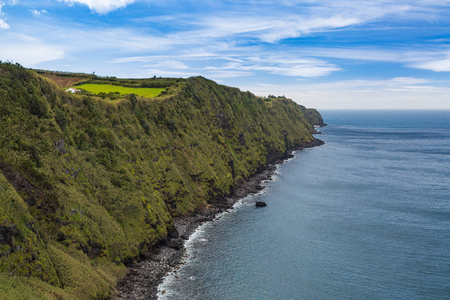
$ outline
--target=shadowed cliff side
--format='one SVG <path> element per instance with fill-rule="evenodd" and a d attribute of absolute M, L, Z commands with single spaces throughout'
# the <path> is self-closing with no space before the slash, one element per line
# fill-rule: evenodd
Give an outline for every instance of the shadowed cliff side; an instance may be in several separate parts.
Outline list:
<path fill-rule="evenodd" d="M 285 156 L 289 149 L 312 142 L 313 122 L 323 122 L 317 111 L 304 108 L 288 99 L 261 99 L 248 92 L 220 85 L 200 77 L 191 78 L 174 87 L 172 94 L 150 99 L 139 98 L 131 95 L 115 101 L 108 101 L 97 97 L 67 94 L 47 79 L 17 65 L 0 63 L 0 298 L 67 299 L 105 298 L 110 295 L 118 279 L 126 274 L 125 263 L 147 253 L 151 247 L 173 230 L 172 217 L 186 214 L 231 194 L 234 184 L 265 168 L 269 161 Z"/>

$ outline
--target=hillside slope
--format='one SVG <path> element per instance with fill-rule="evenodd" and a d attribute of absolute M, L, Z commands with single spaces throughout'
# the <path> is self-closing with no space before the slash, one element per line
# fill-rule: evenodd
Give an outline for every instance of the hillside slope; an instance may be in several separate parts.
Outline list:
<path fill-rule="evenodd" d="M 0 63 L 0 299 L 26 298 L 41 299 L 55 298 L 70 299 L 105 298 L 109 296 L 119 278 L 126 274 L 124 263 L 148 252 L 150 247 L 174 230 L 172 217 L 192 212 L 231 193 L 236 181 L 246 178 L 264 168 L 269 161 L 282 157 L 292 148 L 313 141 L 311 120 L 322 120 L 317 111 L 306 109 L 287 99 L 261 99 L 248 92 L 220 85 L 200 77 L 191 78 L 177 86 L 176 93 L 161 98 L 141 99 L 132 95 L 118 101 L 107 101 L 97 97 L 67 94 L 47 79 L 17 65 Z"/>

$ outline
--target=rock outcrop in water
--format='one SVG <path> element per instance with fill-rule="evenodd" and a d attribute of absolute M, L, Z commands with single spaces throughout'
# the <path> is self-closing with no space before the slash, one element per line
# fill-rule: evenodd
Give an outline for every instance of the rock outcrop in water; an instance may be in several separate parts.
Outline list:
<path fill-rule="evenodd" d="M 190 78 L 186 80 L 173 80 L 165 95 L 151 99 L 128 96 L 113 101 L 94 96 L 68 94 L 47 79 L 17 65 L 1 63 L 0 71 L 0 298 L 51 298 L 70 299 L 105 298 L 110 296 L 118 279 L 127 273 L 126 264 L 149 253 L 156 244 L 169 236 L 170 247 L 179 248 L 180 242 L 172 219 L 218 203 L 232 193 L 236 185 L 264 169 L 269 163 L 286 157 L 291 149 L 320 143 L 312 137 L 313 124 L 323 122 L 317 111 L 307 109 L 288 99 L 259 98 L 248 92 L 220 85 L 201 77 Z"/>

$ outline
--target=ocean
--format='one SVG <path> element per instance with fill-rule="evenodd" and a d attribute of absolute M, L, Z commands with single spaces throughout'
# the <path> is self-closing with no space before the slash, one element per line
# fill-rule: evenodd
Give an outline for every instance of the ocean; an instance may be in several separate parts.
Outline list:
<path fill-rule="evenodd" d="M 234 209 L 222 214 L 214 221 L 203 224 L 186 243 L 187 254 L 181 267 L 167 276 L 159 288 L 159 299 L 409 299 L 450 299 L 450 111 L 321 111 L 324 121 L 330 125 L 320 129 L 324 134 L 316 137 L 327 142 L 323 146 L 296 152 L 295 157 L 279 166 L 273 180 L 265 183 L 266 189 L 258 195 L 248 197 L 237 203 Z M 260 209 L 253 206 L 256 200 L 265 201 L 268 206 Z"/>

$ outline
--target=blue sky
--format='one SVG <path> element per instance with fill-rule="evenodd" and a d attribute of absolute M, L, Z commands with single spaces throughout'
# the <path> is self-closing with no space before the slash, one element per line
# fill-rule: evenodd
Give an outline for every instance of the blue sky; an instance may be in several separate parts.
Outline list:
<path fill-rule="evenodd" d="M 201 76 L 260 95 L 285 95 L 306 106 L 322 109 L 374 108 L 385 109 L 450 109 L 450 1 L 424 0 L 397 1 L 381 0 L 274 0 L 249 1 L 177 0 L 156 1 L 150 0 L 0 0 L 0 60 L 17 62 L 27 67 L 76 72 L 94 73 L 98 75 L 137 78 L 158 76 L 177 77 Z"/>

